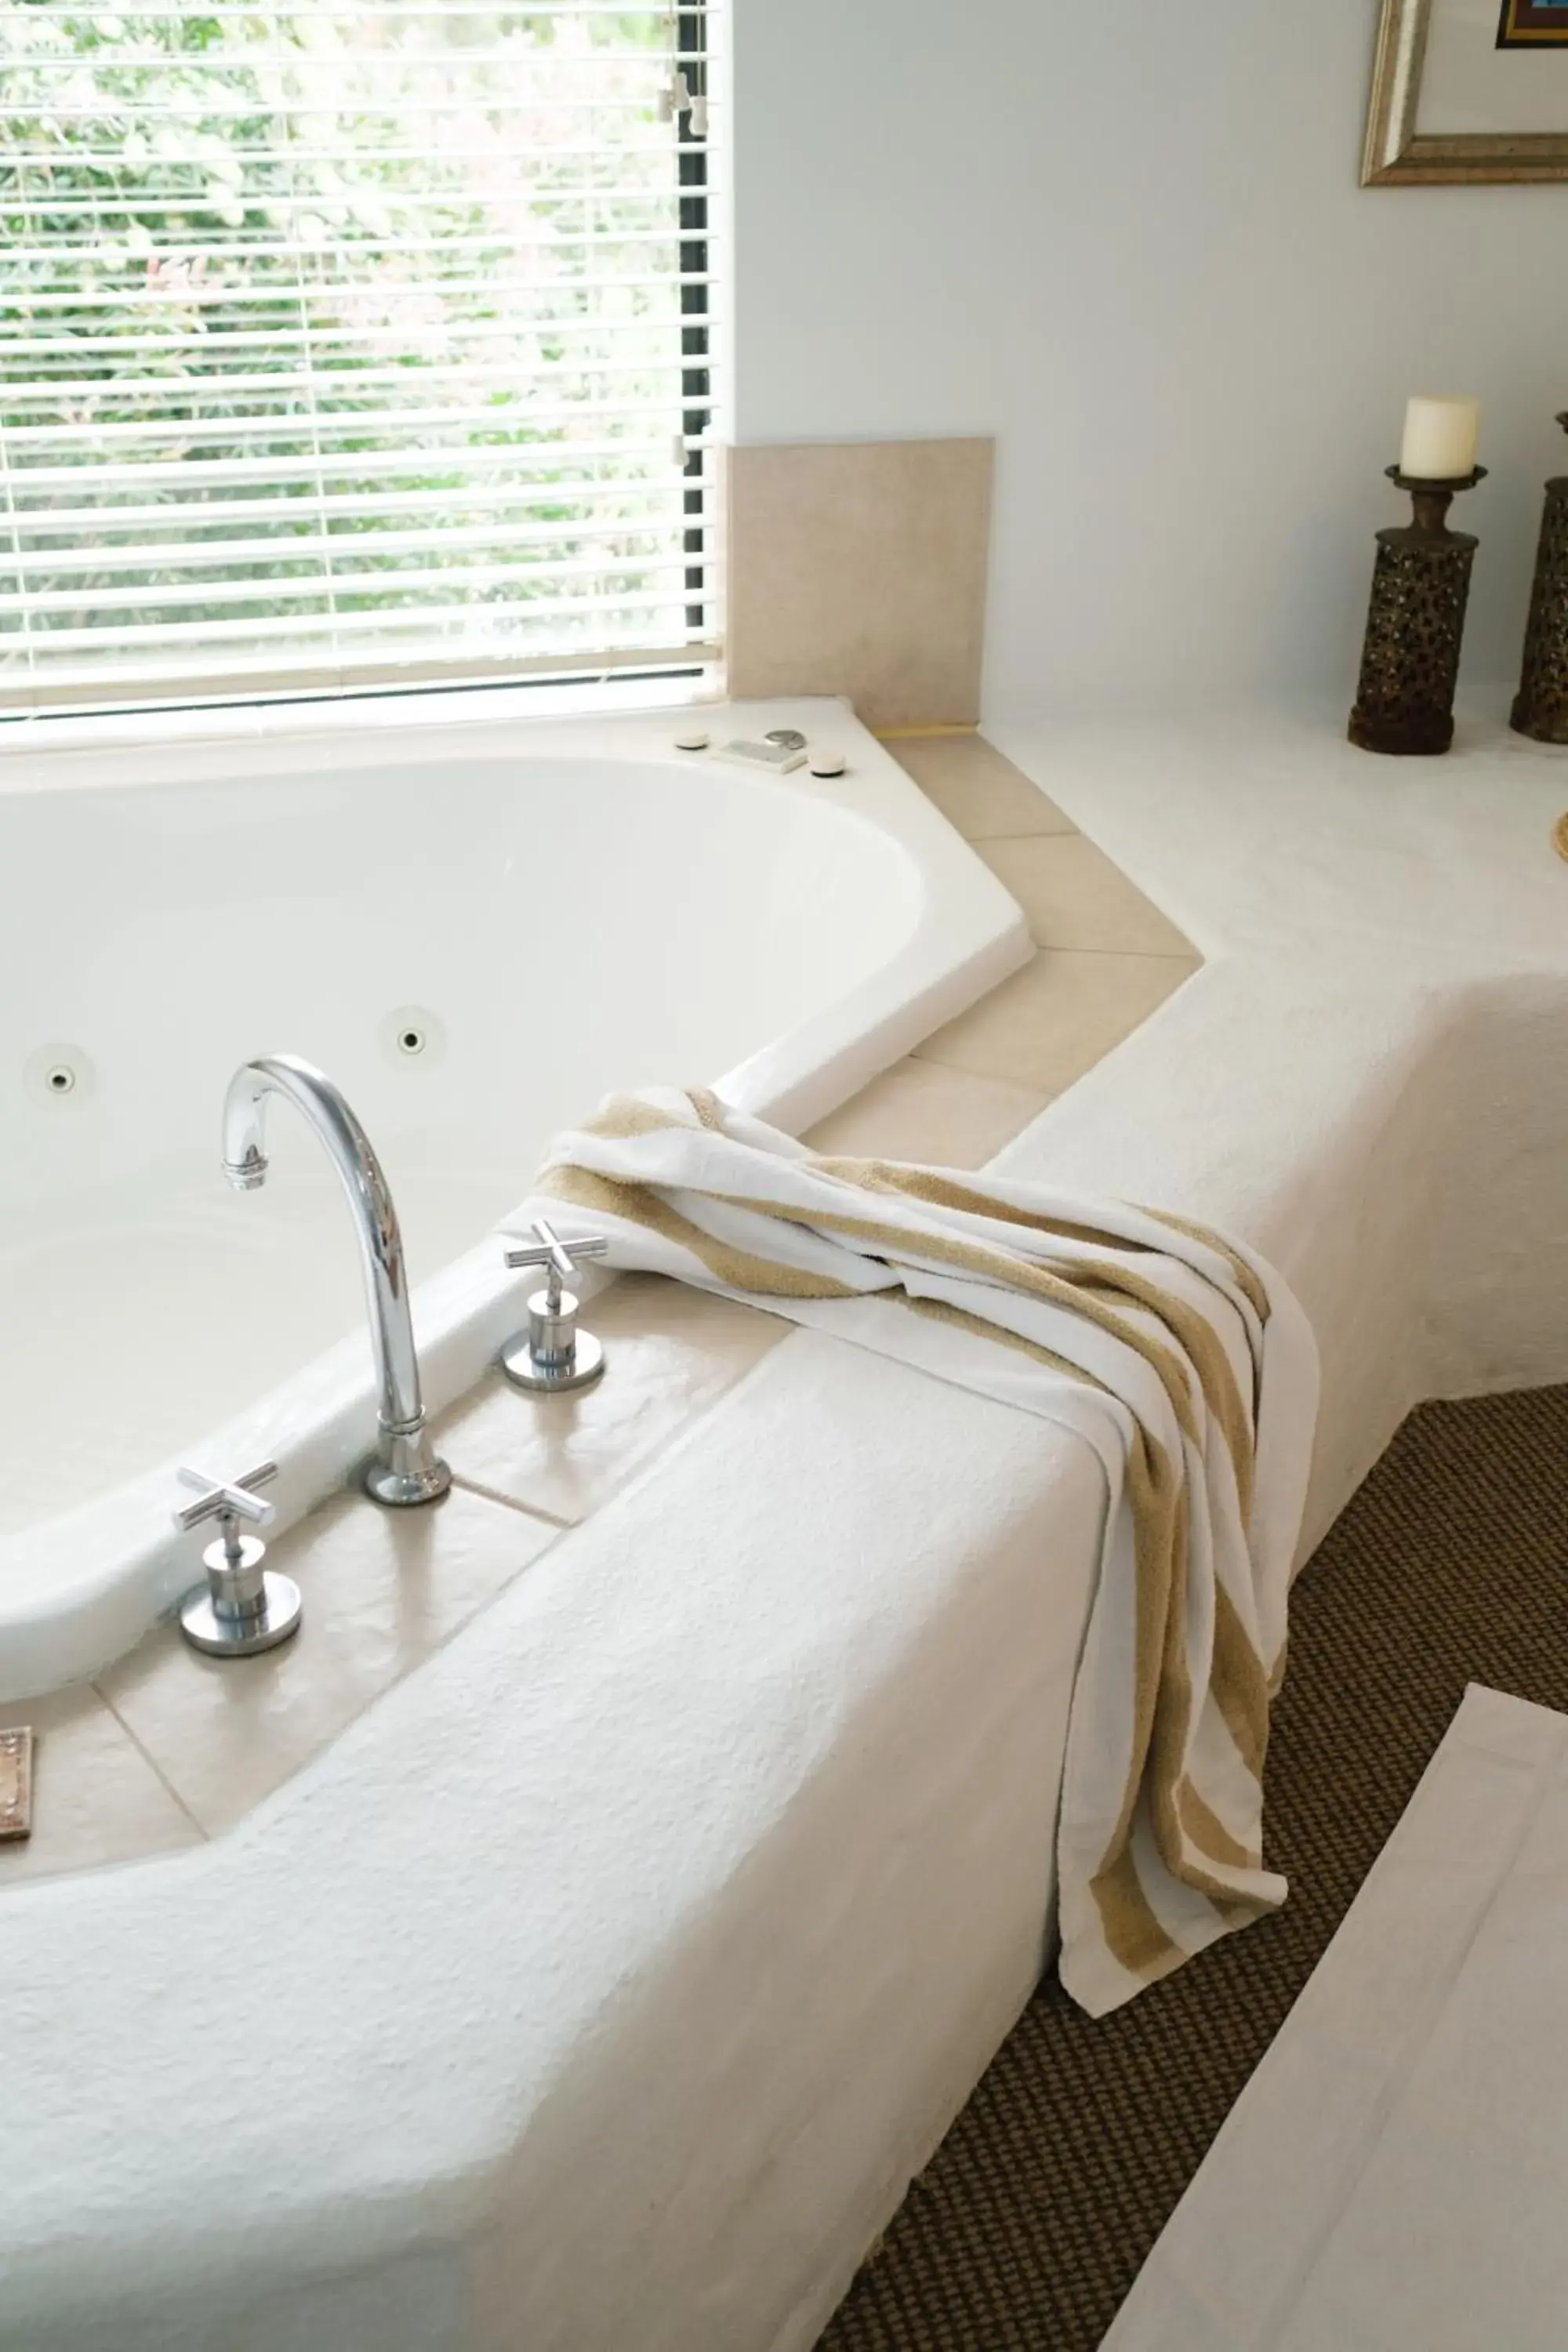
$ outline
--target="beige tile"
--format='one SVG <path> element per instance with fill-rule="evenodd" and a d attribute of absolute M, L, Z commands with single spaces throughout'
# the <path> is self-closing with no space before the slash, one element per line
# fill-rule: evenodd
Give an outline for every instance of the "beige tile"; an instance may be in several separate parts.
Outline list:
<path fill-rule="evenodd" d="M 551 1399 L 529 1395 L 493 1372 L 438 1423 L 438 1441 L 456 1475 L 482 1491 L 574 1523 L 596 1507 L 746 1373 L 789 1329 L 780 1319 L 658 1277 L 625 1275 L 584 1310 L 584 1322 L 605 1342 L 608 1369 L 594 1388 Z"/>
<path fill-rule="evenodd" d="M 886 746 L 955 828 L 968 840 L 977 842 L 1005 836 L 1073 834 L 1072 820 L 1011 762 L 976 734 L 972 736 L 896 739 Z"/>
<path fill-rule="evenodd" d="M 437 1506 L 408 1511 L 384 1511 L 358 1495 L 340 1497 L 274 1544 L 269 1562 L 297 1578 L 304 1598 L 304 1619 L 299 1636 L 281 1649 L 250 1659 L 217 1662 L 194 1652 L 173 1627 L 162 1628 L 100 1678 L 100 1690 L 197 1819 L 211 1832 L 228 1825 L 296 1770 L 390 1686 L 444 1642 L 556 1538 L 554 1528 L 489 1500 L 455 1490 Z"/>
<path fill-rule="evenodd" d="M 0 1891 L 24 1881 L 132 1859 L 198 1843 L 201 1832 L 100 1696 L 90 1685 L 78 1685 L 37 1700 L 0 1702 L 0 1726 L 31 1725 L 36 1734 L 33 1833 L 26 1842 L 0 1844 Z"/>
<path fill-rule="evenodd" d="M 963 1015 L 947 1024 L 919 1048 L 917 1057 L 1003 1080 L 1050 1097 L 1062 1091 L 1142 1022 L 1198 965 L 1175 959 L 1047 950 Z"/>
<path fill-rule="evenodd" d="M 1045 1107 L 1046 1097 L 993 1078 L 911 1058 L 895 1065 L 826 1119 L 805 1139 L 816 1150 L 842 1156 L 883 1158 L 964 1169 L 979 1168 Z"/>
<path fill-rule="evenodd" d="M 984 438 L 748 446 L 729 453 L 727 662 L 729 690 L 739 698 L 800 694 L 847 694 L 862 719 L 873 727 L 973 722 L 978 718 L 994 445 Z"/>
<path fill-rule="evenodd" d="M 1193 958 L 1192 943 L 1092 842 L 1079 835 L 1000 840 L 979 844 L 979 853 L 1021 905 L 1037 945 L 1055 948 Z"/>

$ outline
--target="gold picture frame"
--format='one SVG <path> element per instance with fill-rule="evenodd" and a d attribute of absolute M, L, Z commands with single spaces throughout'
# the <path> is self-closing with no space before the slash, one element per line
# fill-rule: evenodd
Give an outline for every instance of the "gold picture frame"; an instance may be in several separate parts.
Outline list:
<path fill-rule="evenodd" d="M 1509 183 L 1568 180 L 1568 120 L 1559 131 L 1491 131 L 1441 135 L 1419 132 L 1417 123 L 1422 79 L 1436 0 L 1383 0 L 1362 173 L 1363 186 L 1452 183 Z"/>

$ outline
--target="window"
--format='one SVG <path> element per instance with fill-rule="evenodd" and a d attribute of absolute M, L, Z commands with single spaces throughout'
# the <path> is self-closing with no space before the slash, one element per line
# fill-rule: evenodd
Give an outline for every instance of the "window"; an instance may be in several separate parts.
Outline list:
<path fill-rule="evenodd" d="M 0 709 L 118 704 L 464 677 L 695 664 L 711 654 L 716 615 L 708 488 L 712 393 L 708 93 L 710 8 L 630 8 L 577 0 L 505 9 L 451 0 L 289 0 L 274 8 L 186 0 L 0 0 Z"/>

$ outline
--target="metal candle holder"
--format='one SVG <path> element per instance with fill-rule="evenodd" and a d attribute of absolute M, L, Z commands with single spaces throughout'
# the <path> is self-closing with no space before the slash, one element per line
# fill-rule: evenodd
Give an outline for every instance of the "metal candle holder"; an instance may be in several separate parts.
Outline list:
<path fill-rule="evenodd" d="M 1380 529 L 1358 694 L 1349 724 L 1350 740 L 1367 751 L 1397 755 L 1430 755 L 1447 751 L 1454 733 L 1453 707 L 1476 537 L 1448 530 L 1446 517 L 1454 496 L 1484 479 L 1486 467 L 1447 481 L 1407 478 L 1396 465 L 1384 471 L 1413 499 L 1414 520 L 1407 525 Z"/>
<path fill-rule="evenodd" d="M 1521 686 L 1512 708 L 1511 724 L 1515 730 L 1542 741 L 1568 744 L 1568 474 L 1548 480 L 1524 649 Z M 1567 410 L 1558 415 L 1557 422 L 1568 431 Z"/>

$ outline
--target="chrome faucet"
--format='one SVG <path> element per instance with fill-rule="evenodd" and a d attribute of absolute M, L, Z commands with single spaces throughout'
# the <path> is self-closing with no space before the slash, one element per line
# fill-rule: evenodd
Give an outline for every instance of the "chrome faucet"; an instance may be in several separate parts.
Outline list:
<path fill-rule="evenodd" d="M 448 1490 L 452 1474 L 436 1454 L 426 1425 L 400 1228 L 385 1177 L 366 1134 L 341 1091 L 324 1073 L 295 1055 L 260 1056 L 241 1066 L 229 1084 L 224 1111 L 224 1171 L 236 1190 L 258 1190 L 266 1181 L 265 1103 L 268 1093 L 280 1093 L 298 1108 L 320 1139 L 345 1187 L 360 1243 L 380 1391 L 377 1450 L 363 1476 L 372 1498 L 393 1507 L 431 1503 Z"/>

